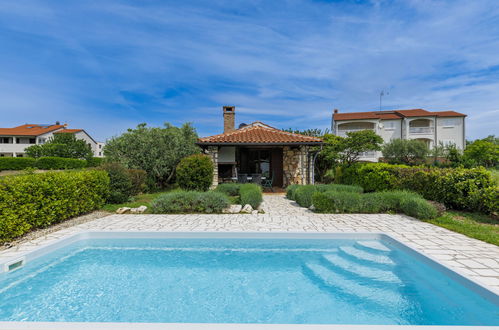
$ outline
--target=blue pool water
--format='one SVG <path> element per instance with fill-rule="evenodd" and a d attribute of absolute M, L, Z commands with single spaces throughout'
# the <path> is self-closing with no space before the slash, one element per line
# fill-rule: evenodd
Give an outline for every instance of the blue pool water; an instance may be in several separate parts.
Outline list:
<path fill-rule="evenodd" d="M 489 301 L 389 242 L 384 240 L 359 240 L 231 239 L 90 239 L 77 242 L 29 263 L 23 268 L 0 276 L 0 321 L 140 322 L 249 323 L 364 324 L 455 325 L 499 325 L 499 310 L 497 305 Z"/>

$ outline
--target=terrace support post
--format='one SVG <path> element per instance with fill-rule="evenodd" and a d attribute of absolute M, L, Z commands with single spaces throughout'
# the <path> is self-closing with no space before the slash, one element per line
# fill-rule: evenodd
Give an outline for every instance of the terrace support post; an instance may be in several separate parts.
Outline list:
<path fill-rule="evenodd" d="M 212 182 L 211 189 L 215 189 L 218 185 L 218 147 L 216 146 L 208 146 L 206 150 L 206 152 L 211 158 L 214 166 L 213 175 L 213 180 Z"/>

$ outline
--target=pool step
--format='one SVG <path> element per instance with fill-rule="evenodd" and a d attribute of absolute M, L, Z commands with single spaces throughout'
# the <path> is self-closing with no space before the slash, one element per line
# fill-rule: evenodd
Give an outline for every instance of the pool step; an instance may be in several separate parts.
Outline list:
<path fill-rule="evenodd" d="M 353 246 L 345 246 L 339 248 L 339 252 L 347 257 L 356 258 L 360 262 L 366 262 L 372 265 L 376 265 L 388 267 L 392 267 L 395 266 L 395 262 L 388 256 L 383 254 L 375 253 L 366 251 Z"/>
<path fill-rule="evenodd" d="M 384 244 L 379 241 L 357 241 L 354 246 L 362 250 L 373 253 L 378 254 L 382 254 L 386 255 L 391 254 L 392 250 Z"/>
<path fill-rule="evenodd" d="M 387 270 L 383 270 L 373 267 L 366 266 L 358 263 L 354 260 L 345 258 L 336 254 L 325 254 L 321 257 L 323 257 L 324 263 L 330 268 L 336 269 L 341 272 L 346 272 L 352 274 L 353 276 L 368 280 L 372 280 L 377 281 L 384 283 L 395 284 L 399 285 L 403 283 L 401 280 L 393 271 Z"/>
<path fill-rule="evenodd" d="M 339 293 L 344 294 L 349 296 L 350 301 L 352 297 L 360 302 L 367 300 L 382 305 L 390 305 L 388 306 L 400 305 L 404 303 L 403 297 L 395 290 L 376 287 L 361 284 L 354 280 L 340 274 L 318 263 L 306 263 L 303 268 L 304 274 L 322 287 L 331 291 L 335 295 Z"/>

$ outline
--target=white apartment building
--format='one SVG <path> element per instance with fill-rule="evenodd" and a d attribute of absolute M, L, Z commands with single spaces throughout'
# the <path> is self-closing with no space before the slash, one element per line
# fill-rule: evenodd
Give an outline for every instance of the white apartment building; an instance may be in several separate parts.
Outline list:
<path fill-rule="evenodd" d="M 0 128 L 0 157 L 23 157 L 25 153 L 25 149 L 30 146 L 37 144 L 43 144 L 56 134 L 65 133 L 74 134 L 77 139 L 85 140 L 92 150 L 95 157 L 103 157 L 103 151 L 104 143 L 95 141 L 89 134 L 82 129 L 69 129 L 65 126 L 57 123 L 44 125 L 40 124 L 27 124 L 11 128 Z"/>
<path fill-rule="evenodd" d="M 333 114 L 332 127 L 331 127 L 333 134 L 345 137 L 348 132 L 363 130 L 372 130 L 382 137 L 385 143 L 395 139 L 416 139 L 425 142 L 430 149 L 441 143 L 445 145 L 454 144 L 459 149 L 464 150 L 465 146 L 465 119 L 466 115 L 453 111 L 444 111 L 432 112 L 422 109 L 378 111 L 364 112 L 341 113 L 336 108 Z M 371 151 L 363 154 L 361 160 L 376 162 L 382 156 L 381 152 Z"/>

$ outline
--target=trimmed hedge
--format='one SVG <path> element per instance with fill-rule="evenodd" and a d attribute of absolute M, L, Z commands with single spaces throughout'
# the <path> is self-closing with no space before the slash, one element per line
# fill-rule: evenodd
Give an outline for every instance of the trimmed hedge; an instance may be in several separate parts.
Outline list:
<path fill-rule="evenodd" d="M 367 192 L 399 189 L 410 190 L 420 193 L 424 198 L 445 204 L 449 208 L 460 210 L 479 211 L 487 213 L 499 213 L 499 188 L 489 172 L 483 168 L 474 168 L 470 169 L 460 168 L 436 168 L 412 167 L 379 163 L 372 163 L 354 166 L 344 169 L 341 178 L 341 183 L 356 184 L 363 187 Z"/>
<path fill-rule="evenodd" d="M 331 184 L 323 184 L 319 185 L 292 185 L 288 187 L 287 192 L 287 198 L 290 199 L 295 200 L 300 206 L 308 208 L 312 205 L 312 195 L 316 192 L 320 192 L 333 191 L 351 193 L 361 193 L 364 191 L 361 187 L 349 185 Z"/>
<path fill-rule="evenodd" d="M 86 213 L 99 208 L 103 205 L 109 191 L 109 177 L 104 171 L 87 170 L 83 171 L 52 172 L 12 176 L 7 176 L 0 180 L 0 242 L 5 242 L 20 236 L 33 229 L 46 227 L 50 225 L 78 215 Z"/>
<path fill-rule="evenodd" d="M 43 157 L 35 159 L 36 158 L 22 157 L 2 157 L 0 160 L 0 170 L 23 170 L 29 168 L 34 168 L 46 170 L 73 169 L 80 169 L 88 166 L 86 160 L 67 158 L 57 157 Z"/>
<path fill-rule="evenodd" d="M 327 191 L 325 192 L 315 192 L 312 197 L 313 204 L 316 212 L 323 213 L 373 213 L 396 212 L 401 212 L 419 219 L 425 220 L 437 217 L 437 208 L 417 194 L 403 191 L 395 191 L 375 193 L 368 193 L 364 194 L 352 192 Z"/>
<path fill-rule="evenodd" d="M 92 157 L 89 159 L 87 159 L 87 167 L 97 167 L 101 165 L 105 160 L 105 158 L 101 157 Z"/>
<path fill-rule="evenodd" d="M 151 204 L 151 212 L 156 214 L 171 213 L 222 213 L 223 209 L 227 208 L 230 204 L 229 198 L 223 193 L 211 191 L 207 192 L 187 191 L 176 191 L 178 192 L 165 193 L 156 198 Z"/>
<path fill-rule="evenodd" d="M 176 171 L 176 180 L 180 188 L 186 190 L 206 191 L 212 186 L 214 166 L 212 161 L 209 156 L 201 154 L 196 154 L 183 158 L 177 166 Z"/>
<path fill-rule="evenodd" d="M 253 209 L 257 209 L 259 207 L 263 200 L 262 192 L 262 188 L 258 185 L 254 184 L 242 184 L 240 187 L 240 202 L 243 206 L 247 204 L 251 205 Z"/>
<path fill-rule="evenodd" d="M 35 167 L 35 165 L 36 159 L 27 157 L 1 157 L 0 160 L 0 170 L 22 170 L 27 168 L 31 168 Z"/>
<path fill-rule="evenodd" d="M 49 170 L 62 169 L 78 169 L 83 168 L 87 166 L 86 160 L 68 158 L 56 157 L 41 157 L 36 160 L 35 167 L 39 169 Z"/>

